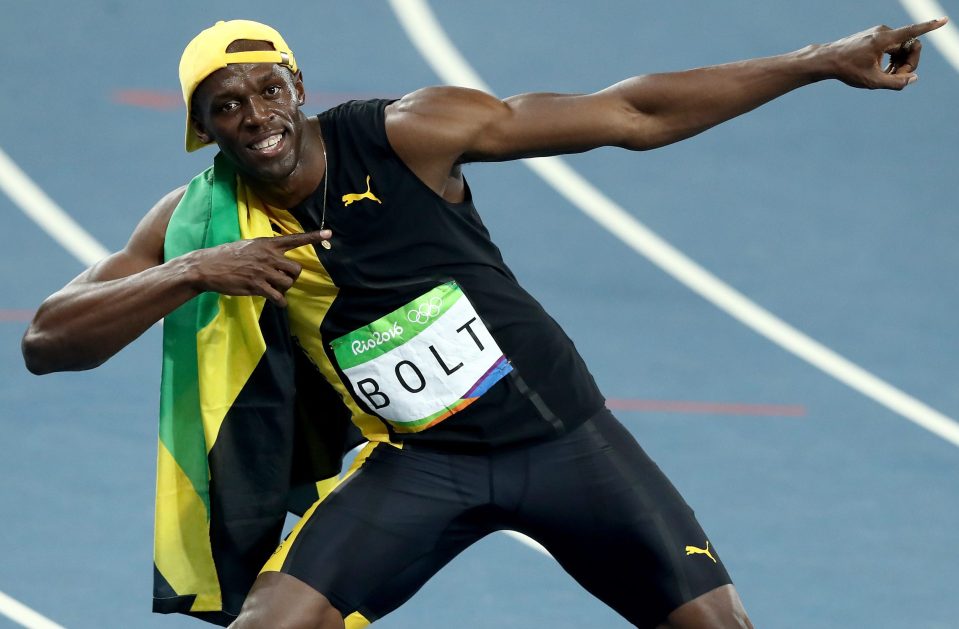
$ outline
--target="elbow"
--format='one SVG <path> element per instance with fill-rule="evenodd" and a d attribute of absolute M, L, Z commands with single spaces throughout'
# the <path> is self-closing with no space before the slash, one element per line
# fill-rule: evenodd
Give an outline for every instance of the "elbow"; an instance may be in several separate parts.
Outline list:
<path fill-rule="evenodd" d="M 679 116 L 671 116 L 638 110 L 632 110 L 626 115 L 619 138 L 618 147 L 634 151 L 646 151 L 663 147 L 696 135 L 708 128 L 697 121 Z"/>
<path fill-rule="evenodd" d="M 25 334 L 21 342 L 21 350 L 25 366 L 32 374 L 41 375 L 63 371 L 74 371 L 91 369 L 101 364 L 105 359 L 99 360 L 95 359 L 83 361 L 71 360 L 68 352 L 62 351 L 57 342 L 50 335 L 37 330 L 31 326 Z"/>
<path fill-rule="evenodd" d="M 634 134 L 625 138 L 616 145 L 620 148 L 636 152 L 652 150 L 668 144 L 670 142 L 657 142 L 645 134 Z"/>
<path fill-rule="evenodd" d="M 25 365 L 28 371 L 35 375 L 41 375 L 50 373 L 56 370 L 44 357 L 43 344 L 39 337 L 42 336 L 30 329 L 25 334 L 21 342 L 21 350 Z"/>
<path fill-rule="evenodd" d="M 56 337 L 51 326 L 47 324 L 45 314 L 45 304 L 42 304 L 35 314 L 21 340 L 21 351 L 25 366 L 29 372 L 35 375 L 42 375 L 58 371 L 55 361 L 56 353 L 55 349 Z"/>
<path fill-rule="evenodd" d="M 628 127 L 627 132 L 623 135 L 620 146 L 631 151 L 646 151 L 662 147 L 677 141 L 683 135 L 675 129 L 645 115 L 635 115 L 633 124 Z"/>
<path fill-rule="evenodd" d="M 662 144 L 657 144 L 642 140 L 629 140 L 618 145 L 619 147 L 627 150 L 639 152 L 651 150 L 664 145 Z"/>
<path fill-rule="evenodd" d="M 622 124 L 617 146 L 621 148 L 633 151 L 645 151 L 660 147 L 670 143 L 668 137 L 668 132 L 663 126 L 658 119 L 646 113 L 638 111 L 631 111 L 626 117 L 626 122 Z"/>
<path fill-rule="evenodd" d="M 56 357 L 56 352 L 52 351 L 49 336 L 36 330 L 31 326 L 24 335 L 21 344 L 21 350 L 26 368 L 34 375 L 42 375 L 66 369 L 62 366 L 57 364 Z"/>
<path fill-rule="evenodd" d="M 695 135 L 695 133 L 636 133 L 630 136 L 619 145 L 622 148 L 633 151 L 647 151 L 663 147 L 674 143 Z"/>

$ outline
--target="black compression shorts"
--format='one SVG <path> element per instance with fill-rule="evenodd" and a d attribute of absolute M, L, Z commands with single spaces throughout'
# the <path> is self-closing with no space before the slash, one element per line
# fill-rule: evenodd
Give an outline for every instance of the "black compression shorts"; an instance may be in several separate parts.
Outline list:
<path fill-rule="evenodd" d="M 458 553 L 487 534 L 504 528 L 519 531 L 540 542 L 581 585 L 638 627 L 656 627 L 678 606 L 730 581 L 723 564 L 682 497 L 631 436 L 606 410 L 565 436 L 531 446 L 479 454 L 450 453 L 408 445 L 402 449 L 386 444 L 373 444 L 356 472 L 304 517 L 264 569 L 291 574 L 324 594 L 345 617 L 361 615 L 371 623 L 401 605 Z"/>

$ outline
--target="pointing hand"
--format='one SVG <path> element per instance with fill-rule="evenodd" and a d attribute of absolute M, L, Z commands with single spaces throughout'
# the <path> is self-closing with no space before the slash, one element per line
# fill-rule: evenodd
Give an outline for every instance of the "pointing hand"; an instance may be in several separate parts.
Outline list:
<path fill-rule="evenodd" d="M 283 308 L 287 305 L 285 294 L 297 279 L 302 269 L 298 263 L 285 257 L 286 252 L 303 246 L 317 244 L 332 238 L 332 231 L 326 229 L 316 231 L 272 237 L 266 237 L 238 241 L 185 254 L 190 257 L 190 267 L 195 274 L 194 286 L 200 291 L 211 291 L 229 295 L 250 295 L 263 296 Z"/>
<path fill-rule="evenodd" d="M 949 21 L 946 17 L 926 22 L 893 29 L 883 25 L 850 36 L 824 46 L 825 52 L 830 53 L 832 76 L 851 86 L 860 88 L 901 90 L 918 79 L 915 72 L 918 67 L 922 47 L 918 37 L 943 26 Z M 889 55 L 889 60 L 885 67 L 881 66 L 884 55 Z"/>

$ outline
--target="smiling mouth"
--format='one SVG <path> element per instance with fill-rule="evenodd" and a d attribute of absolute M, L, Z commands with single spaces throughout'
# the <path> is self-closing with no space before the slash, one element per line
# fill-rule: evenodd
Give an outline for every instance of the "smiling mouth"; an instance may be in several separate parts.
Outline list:
<path fill-rule="evenodd" d="M 286 131 L 283 131 L 269 136 L 257 142 L 248 145 L 248 148 L 259 153 L 269 153 L 274 151 L 286 135 Z"/>

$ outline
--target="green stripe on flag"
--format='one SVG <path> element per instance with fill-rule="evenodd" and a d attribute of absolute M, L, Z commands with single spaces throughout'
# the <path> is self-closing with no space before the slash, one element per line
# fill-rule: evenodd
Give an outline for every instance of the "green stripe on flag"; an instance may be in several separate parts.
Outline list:
<path fill-rule="evenodd" d="M 197 333 L 215 318 L 219 310 L 219 293 L 206 292 L 187 302 L 166 316 L 164 323 L 164 359 L 161 387 L 159 437 L 204 503 L 209 517 L 209 472 L 198 385 Z M 218 155 L 214 165 L 193 179 L 171 217 L 164 246 L 164 259 L 169 260 L 202 247 L 209 247 L 241 239 L 236 211 L 235 173 L 225 160 Z"/>

